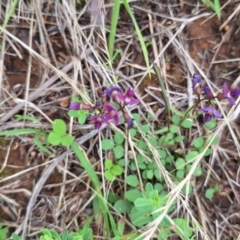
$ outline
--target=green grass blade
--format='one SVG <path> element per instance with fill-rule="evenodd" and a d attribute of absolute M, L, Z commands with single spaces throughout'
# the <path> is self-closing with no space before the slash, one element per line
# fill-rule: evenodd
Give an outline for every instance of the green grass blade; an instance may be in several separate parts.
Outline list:
<path fill-rule="evenodd" d="M 89 176 L 92 181 L 94 188 L 98 194 L 96 200 L 94 201 L 98 201 L 104 220 L 105 225 L 105 229 L 107 232 L 108 237 L 110 237 L 110 233 L 109 220 L 111 225 L 111 229 L 115 235 L 115 237 L 118 233 L 117 227 L 111 214 L 109 210 L 108 206 L 106 202 L 103 198 L 102 193 L 100 188 L 101 184 L 97 175 L 91 164 L 84 151 L 78 146 L 76 142 L 73 142 L 70 146 L 73 151 L 76 155 L 79 161 Z"/>
<path fill-rule="evenodd" d="M 114 4 L 111 19 L 111 28 L 109 38 L 109 42 L 108 46 L 109 52 L 110 61 L 114 60 L 113 59 L 113 54 L 115 39 L 116 31 L 119 15 L 120 5 L 120 1 L 118 0 L 114 0 Z"/>
<path fill-rule="evenodd" d="M 13 14 L 13 13 L 15 10 L 18 3 L 18 0 L 14 0 L 14 1 L 11 6 L 9 11 L 6 16 L 6 17 L 2 26 L 3 29 L 6 29 L 6 27 L 10 19 Z M 0 32 L 1 34 L 1 30 Z"/>
<path fill-rule="evenodd" d="M 214 0 L 215 10 L 216 13 L 219 19 L 221 18 L 221 6 L 219 0 Z"/>
<path fill-rule="evenodd" d="M 22 115 L 16 114 L 14 117 L 18 120 L 26 120 L 31 121 L 35 123 L 40 123 L 40 121 L 36 118 L 32 116 L 26 115 Z"/>
<path fill-rule="evenodd" d="M 1 132 L 0 131 L 0 136 L 15 136 L 27 134 L 36 134 L 40 132 L 40 130 L 38 129 L 28 128 L 24 128 L 22 129 L 18 129 L 8 130 Z"/>
<path fill-rule="evenodd" d="M 53 153 L 48 149 L 48 148 L 44 146 L 42 142 L 41 142 L 37 136 L 36 136 L 33 141 L 34 141 L 34 144 L 41 150 L 46 153 L 50 155 L 51 154 Z"/>
<path fill-rule="evenodd" d="M 144 58 L 148 71 L 150 72 L 150 68 L 148 54 L 147 48 L 142 35 L 138 25 L 134 16 L 132 12 L 128 2 L 127 0 L 123 0 L 123 3 L 128 13 L 131 18 L 133 23 L 139 40 L 142 50 Z"/>

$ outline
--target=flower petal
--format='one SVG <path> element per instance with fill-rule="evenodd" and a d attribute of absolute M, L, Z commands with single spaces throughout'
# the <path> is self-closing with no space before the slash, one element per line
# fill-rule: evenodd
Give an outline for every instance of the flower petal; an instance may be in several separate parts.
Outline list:
<path fill-rule="evenodd" d="M 72 110 L 79 110 L 81 105 L 81 103 L 79 102 L 74 102 L 70 103 L 69 109 Z"/>
<path fill-rule="evenodd" d="M 228 97 L 229 89 L 226 83 L 224 81 L 223 88 L 223 93 L 225 97 Z"/>
<path fill-rule="evenodd" d="M 240 89 L 239 88 L 237 89 L 233 89 L 230 91 L 230 95 L 235 98 L 238 98 L 236 97 L 240 96 Z"/>
<path fill-rule="evenodd" d="M 197 85 L 201 82 L 202 79 L 201 76 L 195 73 L 194 74 L 192 80 L 193 89 L 195 89 Z"/>

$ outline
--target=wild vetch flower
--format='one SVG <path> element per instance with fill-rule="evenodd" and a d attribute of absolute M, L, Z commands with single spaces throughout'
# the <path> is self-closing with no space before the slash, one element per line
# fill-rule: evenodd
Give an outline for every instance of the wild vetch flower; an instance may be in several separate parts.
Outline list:
<path fill-rule="evenodd" d="M 220 112 L 218 110 L 211 106 L 207 107 L 201 108 L 198 110 L 202 112 L 206 115 L 204 116 L 205 122 L 209 122 L 212 118 L 213 117 L 217 118 L 221 118 L 222 116 Z"/>
<path fill-rule="evenodd" d="M 213 99 L 213 94 L 211 90 L 208 86 L 205 86 L 203 89 L 204 93 L 209 100 L 212 99 Z"/>
<path fill-rule="evenodd" d="M 89 122 L 90 121 L 93 121 L 94 123 L 94 128 L 98 130 L 102 125 L 103 123 L 108 124 L 109 124 L 109 122 L 106 118 L 105 116 L 99 115 L 94 115 L 96 116 L 92 116 L 88 117 Z"/>
<path fill-rule="evenodd" d="M 223 86 L 223 94 L 225 98 L 227 98 L 230 104 L 235 105 L 236 103 L 234 98 L 237 98 L 240 94 L 240 89 L 235 89 L 229 90 L 229 89 L 226 83 L 224 83 Z"/>
<path fill-rule="evenodd" d="M 134 105 L 139 103 L 139 100 L 134 98 L 134 90 L 132 88 L 128 88 L 128 89 L 125 93 L 124 95 L 120 93 L 118 93 L 118 96 L 122 101 L 125 105 Z"/>
<path fill-rule="evenodd" d="M 78 102 L 72 102 L 69 107 L 70 110 L 91 110 L 92 108 L 90 105 Z"/>
<path fill-rule="evenodd" d="M 108 97 L 110 98 L 114 95 L 119 92 L 121 93 L 121 89 L 119 87 L 112 85 L 110 87 L 104 90 L 104 93 L 107 94 Z"/>
<path fill-rule="evenodd" d="M 103 105 L 103 107 L 106 111 L 106 114 L 105 112 L 104 116 L 107 121 L 113 120 L 116 126 L 117 125 L 119 124 L 119 115 L 118 111 L 115 107 L 111 105 L 106 103 L 106 104 Z"/>
<path fill-rule="evenodd" d="M 199 87 L 199 83 L 200 84 L 202 79 L 201 76 L 195 73 L 194 74 L 192 80 L 192 85 L 194 90 L 198 85 Z"/>
<path fill-rule="evenodd" d="M 201 76 L 195 73 L 194 74 L 192 80 L 192 85 L 193 89 L 197 96 L 200 96 L 201 95 L 201 91 L 200 84 L 202 79 Z"/>

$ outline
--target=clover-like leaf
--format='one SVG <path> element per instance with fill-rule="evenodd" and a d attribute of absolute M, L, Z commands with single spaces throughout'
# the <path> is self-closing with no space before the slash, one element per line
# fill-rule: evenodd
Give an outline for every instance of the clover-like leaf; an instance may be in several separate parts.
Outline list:
<path fill-rule="evenodd" d="M 122 145 L 118 145 L 114 147 L 113 151 L 116 158 L 119 159 L 123 157 L 124 153 L 124 149 Z"/>
<path fill-rule="evenodd" d="M 181 124 L 182 127 L 187 129 L 192 127 L 193 123 L 193 120 L 188 118 L 186 119 L 184 119 Z"/>
<path fill-rule="evenodd" d="M 133 187 L 137 187 L 139 185 L 139 181 L 136 175 L 130 175 L 126 177 L 126 180 L 127 184 Z"/>
<path fill-rule="evenodd" d="M 52 124 L 53 131 L 59 135 L 61 136 L 65 134 L 66 132 L 66 126 L 65 122 L 61 119 L 55 119 Z"/>
<path fill-rule="evenodd" d="M 47 138 L 48 142 L 53 145 L 56 146 L 60 144 L 62 139 L 62 137 L 56 133 L 54 132 L 50 132 Z"/>
<path fill-rule="evenodd" d="M 105 178 L 109 181 L 111 181 L 115 180 L 116 176 L 110 171 L 112 170 L 108 170 L 104 172 L 104 174 Z"/>
<path fill-rule="evenodd" d="M 114 145 L 114 141 L 110 139 L 103 139 L 101 142 L 102 149 L 104 150 L 108 150 L 113 149 Z"/>
<path fill-rule="evenodd" d="M 112 175 L 113 174 L 116 176 L 121 175 L 123 172 L 123 168 L 122 167 L 117 165 L 113 165 L 111 168 Z"/>
<path fill-rule="evenodd" d="M 132 206 L 132 204 L 127 200 L 119 199 L 121 200 L 119 200 L 114 204 L 114 208 L 120 213 L 122 214 L 129 213 L 130 213 Z"/>
<path fill-rule="evenodd" d="M 73 136 L 68 134 L 68 135 L 63 136 L 61 140 L 61 144 L 64 146 L 70 146 L 74 139 L 74 137 Z"/>
<path fill-rule="evenodd" d="M 115 143 L 120 145 L 121 144 L 124 142 L 124 138 L 122 134 L 123 133 L 118 132 L 115 132 L 114 137 L 114 139 Z"/>
<path fill-rule="evenodd" d="M 200 138 L 196 138 L 193 142 L 193 146 L 196 148 L 200 148 L 203 147 L 204 143 L 204 142 L 203 138 L 199 137 Z"/>

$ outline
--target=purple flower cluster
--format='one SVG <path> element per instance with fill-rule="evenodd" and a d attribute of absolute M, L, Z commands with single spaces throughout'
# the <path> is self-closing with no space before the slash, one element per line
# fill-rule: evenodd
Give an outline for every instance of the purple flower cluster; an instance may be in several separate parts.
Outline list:
<path fill-rule="evenodd" d="M 199 101 L 198 101 L 197 105 L 203 100 L 208 100 L 208 105 L 205 107 L 197 109 L 204 114 L 204 116 L 205 122 L 209 122 L 213 117 L 220 119 L 222 116 L 220 112 L 211 104 L 210 100 L 215 99 L 221 100 L 225 99 L 229 100 L 228 101 L 231 105 L 235 105 L 236 104 L 235 100 L 239 95 L 240 97 L 240 88 L 237 88 L 230 90 L 225 82 L 223 85 L 222 92 L 219 92 L 215 97 L 211 90 L 208 86 L 203 87 L 203 90 L 205 98 L 201 100 L 200 101 L 201 90 L 202 92 L 201 83 L 202 78 L 199 74 L 194 73 L 192 80 L 192 86 L 195 93 L 198 97 Z"/>
<path fill-rule="evenodd" d="M 95 113 L 95 114 L 89 117 L 88 116 L 88 120 L 93 122 L 95 129 L 99 129 L 102 125 L 104 123 L 108 125 L 112 122 L 117 126 L 119 123 L 120 112 L 123 115 L 125 122 L 129 128 L 133 127 L 133 120 L 124 109 L 126 105 L 135 105 L 139 103 L 138 99 L 134 98 L 134 90 L 129 87 L 125 93 L 121 92 L 123 91 L 117 86 L 112 85 L 108 88 L 102 87 L 97 90 L 99 96 L 101 100 L 97 101 L 94 107 L 87 104 L 76 102 L 71 103 L 69 107 L 70 110 L 78 110 L 83 109 Z M 115 102 L 119 106 L 119 110 L 110 103 Z"/>

